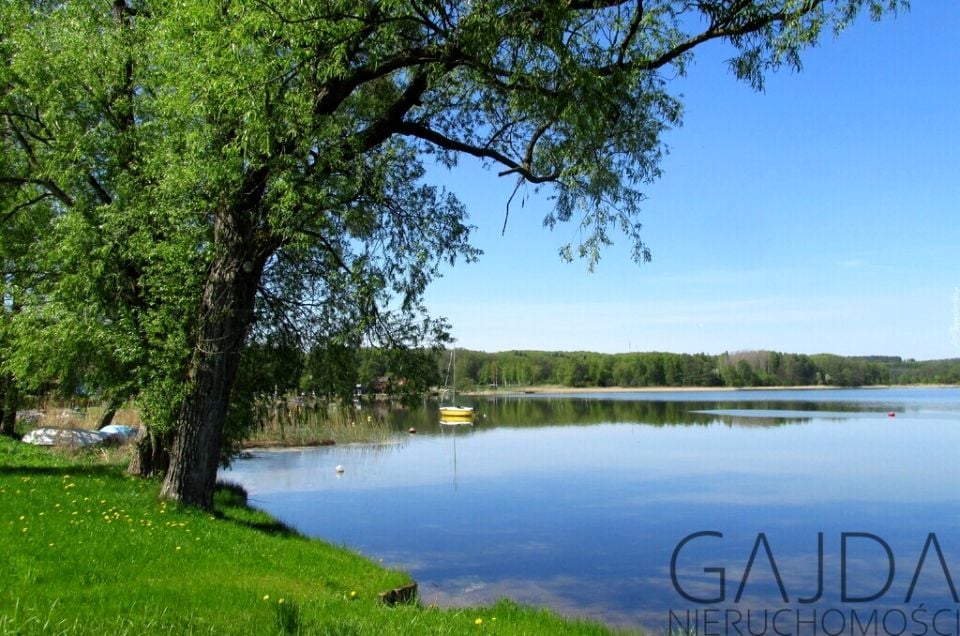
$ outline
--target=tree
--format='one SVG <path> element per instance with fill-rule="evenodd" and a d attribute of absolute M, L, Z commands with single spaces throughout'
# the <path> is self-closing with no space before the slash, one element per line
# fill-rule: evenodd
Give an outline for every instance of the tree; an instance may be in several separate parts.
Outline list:
<path fill-rule="evenodd" d="M 440 263 L 475 259 L 464 209 L 456 199 L 424 182 L 426 159 L 449 165 L 465 154 L 482 160 L 522 187 L 548 188 L 555 204 L 544 225 L 577 224 L 577 241 L 561 247 L 561 256 L 594 264 L 617 231 L 626 234 L 638 262 L 650 259 L 638 223 L 643 186 L 658 177 L 663 131 L 680 123 L 681 104 L 668 90 L 668 77 L 682 73 L 696 47 L 715 39 L 730 43 L 735 76 L 760 88 L 764 73 L 785 64 L 799 68 L 799 53 L 827 28 L 841 29 L 866 7 L 875 17 L 902 4 L 897 0 L 781 0 L 670 2 L 583 1 L 399 2 L 185 1 L 115 0 L 109 9 L 91 0 L 66 3 L 6 2 L 0 12 L 2 144 L 5 216 L 39 207 L 51 216 L 42 238 L 51 251 L 47 283 L 31 289 L 34 328 L 63 332 L 52 314 L 72 313 L 107 361 L 92 368 L 126 368 L 152 427 L 172 434 L 171 462 L 162 487 L 165 497 L 209 507 L 235 378 L 244 344 L 277 328 L 279 313 L 311 342 L 350 331 L 349 343 L 377 341 L 405 347 L 443 340 L 444 325 L 428 318 L 420 299 Z"/>

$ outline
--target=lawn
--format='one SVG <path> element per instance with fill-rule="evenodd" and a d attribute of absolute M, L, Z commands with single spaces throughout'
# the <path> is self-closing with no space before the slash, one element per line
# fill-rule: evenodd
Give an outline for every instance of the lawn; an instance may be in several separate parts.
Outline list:
<path fill-rule="evenodd" d="M 608 634 L 612 631 L 594 623 L 567 620 L 545 610 L 523 607 L 506 600 L 487 608 L 443 609 L 417 604 L 386 606 L 379 601 L 380 593 L 411 582 L 406 574 L 386 569 L 350 551 L 298 535 L 264 514 L 246 507 L 243 495 L 228 489 L 219 492 L 214 514 L 159 501 L 159 483 L 125 475 L 121 450 L 71 451 L 33 447 L 0 437 L 0 634 L 423 634 Z"/>

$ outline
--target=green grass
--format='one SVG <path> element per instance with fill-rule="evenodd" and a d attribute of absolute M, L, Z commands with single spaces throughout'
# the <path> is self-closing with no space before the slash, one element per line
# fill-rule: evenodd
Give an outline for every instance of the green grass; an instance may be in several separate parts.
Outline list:
<path fill-rule="evenodd" d="M 361 556 L 323 542 L 302 537 L 265 514 L 246 507 L 242 490 L 225 489 L 218 493 L 215 514 L 158 501 L 159 483 L 126 476 L 116 450 L 68 452 L 31 447 L 0 437 L 0 634 L 327 634 L 331 635 L 448 634 L 607 634 L 611 631 L 597 624 L 565 620 L 552 613 L 503 600 L 492 607 L 454 610 L 412 605 L 385 607 L 378 602 L 379 593 L 411 581 L 404 573 L 386 570 Z"/>

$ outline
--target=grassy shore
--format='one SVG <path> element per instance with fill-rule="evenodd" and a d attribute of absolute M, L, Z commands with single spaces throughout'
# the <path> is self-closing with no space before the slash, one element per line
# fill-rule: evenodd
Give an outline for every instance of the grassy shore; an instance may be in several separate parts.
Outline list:
<path fill-rule="evenodd" d="M 410 604 L 387 607 L 379 602 L 379 593 L 411 582 L 405 573 L 390 571 L 344 549 L 298 535 L 266 515 L 246 507 L 242 494 L 227 489 L 219 492 L 214 514 L 158 501 L 159 483 L 126 476 L 119 450 L 66 451 L 32 447 L 0 437 L 0 634 L 421 634 L 611 634 L 601 625 L 564 619 L 552 613 L 502 601 L 491 607 L 453 610 Z"/>

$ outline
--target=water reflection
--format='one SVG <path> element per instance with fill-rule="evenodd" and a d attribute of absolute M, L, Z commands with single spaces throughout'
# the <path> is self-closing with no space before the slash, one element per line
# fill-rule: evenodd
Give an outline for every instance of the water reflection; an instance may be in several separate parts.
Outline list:
<path fill-rule="evenodd" d="M 655 426 L 704 425 L 719 421 L 718 415 L 736 417 L 739 424 L 756 425 L 758 422 L 744 422 L 742 418 L 768 416 L 769 425 L 795 423 L 815 417 L 819 418 L 874 414 L 879 417 L 894 413 L 914 413 L 920 410 L 933 411 L 938 407 L 948 413 L 958 405 L 946 395 L 950 390 L 864 389 L 860 390 L 817 390 L 657 391 L 629 393 L 589 393 L 568 395 L 516 396 L 464 399 L 464 403 L 474 407 L 479 414 L 478 423 L 497 427 L 578 426 L 605 423 L 635 423 Z M 422 408 L 389 413 L 385 410 L 379 415 L 392 417 L 397 431 L 412 426 L 423 432 L 434 433 L 438 431 L 436 409 Z"/>
<path fill-rule="evenodd" d="M 424 601 L 452 605 L 487 603 L 502 595 L 617 624 L 644 625 L 656 631 L 667 628 L 671 611 L 776 609 L 880 611 L 926 603 L 925 608 L 957 607 L 935 551 L 930 547 L 909 602 L 905 600 L 927 537 L 933 532 L 953 581 L 960 577 L 960 467 L 954 451 L 960 438 L 960 390 L 842 392 L 671 394 L 669 399 L 618 395 L 482 400 L 475 403 L 482 416 L 476 426 L 445 430 L 436 423 L 436 412 L 427 407 L 391 414 L 397 434 L 395 444 L 256 453 L 254 460 L 238 462 L 228 477 L 246 485 L 254 502 L 303 532 L 349 546 L 408 571 L 420 582 Z M 879 542 L 855 536 L 842 551 L 842 536 L 852 532 L 872 535 L 887 545 L 897 564 L 888 591 L 870 602 L 844 602 L 841 587 L 845 565 L 849 598 L 865 597 L 882 588 L 889 566 Z M 683 538 L 703 530 L 718 533 L 690 542 L 670 568 L 676 547 Z M 696 598 L 724 595 L 723 603 L 704 605 L 684 599 L 677 587 Z M 814 595 L 822 571 L 823 595 L 814 603 L 798 602 Z M 411 425 L 419 430 L 415 437 L 404 433 Z M 717 568 L 725 571 L 722 591 Z"/>

